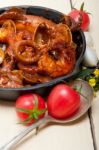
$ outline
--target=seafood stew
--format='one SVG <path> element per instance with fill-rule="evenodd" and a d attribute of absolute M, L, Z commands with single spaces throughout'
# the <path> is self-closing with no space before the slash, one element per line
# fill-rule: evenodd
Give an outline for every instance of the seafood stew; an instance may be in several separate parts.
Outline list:
<path fill-rule="evenodd" d="M 0 87 L 5 88 L 20 88 L 24 86 L 28 86 L 33 85 L 39 83 L 44 83 L 61 76 L 66 75 L 72 72 L 74 68 L 76 61 L 76 47 L 77 47 L 72 38 L 72 32 L 78 30 L 79 26 L 70 17 L 65 15 L 64 18 L 65 18 L 64 23 L 60 23 L 56 24 L 56 23 L 50 20 L 40 16 L 36 16 L 27 14 L 26 13 L 22 8 L 18 8 L 14 7 L 7 10 L 3 13 L 0 16 L 0 44 L 4 45 L 0 48 Z M 5 46 L 5 49 L 2 48 Z"/>
<path fill-rule="evenodd" d="M 67 79 L 76 74 L 79 70 L 81 62 L 82 61 L 86 46 L 85 39 L 83 32 L 79 29 L 79 25 L 78 25 L 71 19 L 67 16 L 55 10 L 43 7 L 37 6 L 18 6 L 18 8 L 14 7 L 8 7 L 0 9 L 0 29 L 5 35 L 1 34 L 0 49 L 0 57 L 3 57 L 0 61 L 0 98 L 5 100 L 14 100 L 20 95 L 25 93 L 36 92 L 42 95 L 48 94 L 50 90 L 53 85 Z M 53 65 L 52 63 L 52 68 L 48 69 L 47 66 L 53 59 L 55 63 L 60 61 L 59 55 L 64 56 L 65 52 L 68 52 L 68 48 L 73 52 L 71 57 L 74 57 L 73 61 L 70 61 L 71 63 L 70 67 L 65 68 L 64 69 L 65 65 L 63 65 L 62 73 L 64 73 L 62 76 L 61 73 L 58 69 L 53 67 L 56 63 Z M 62 32 L 63 36 L 60 36 L 58 43 L 59 48 L 57 50 L 57 44 L 56 40 L 50 41 L 55 35 L 53 30 L 57 31 L 57 41 L 58 39 L 58 34 L 61 34 L 61 28 L 63 28 Z M 51 46 L 53 46 L 53 52 L 49 47 Z M 3 37 L 8 34 L 10 35 L 6 38 Z M 68 37 L 64 42 L 64 36 Z M 64 47 L 68 47 L 67 51 L 65 51 Z M 46 56 L 49 58 L 46 64 Z M 38 63 L 39 62 L 40 69 L 37 67 Z M 24 23 L 27 19 L 29 23 Z M 37 54 L 37 48 L 40 51 Z M 34 26 L 30 23 L 34 23 Z M 50 35 L 54 35 L 51 38 Z M 42 33 L 44 35 L 42 38 Z M 56 69 L 57 70 L 53 70 L 53 68 Z M 66 70 L 68 72 L 65 74 Z M 44 69 L 43 72 L 41 69 Z M 31 38 L 33 39 L 31 42 Z M 46 54 L 45 56 L 42 54 Z M 64 31 L 65 28 L 65 33 Z M 23 33 L 24 30 L 24 35 Z M 17 37 L 16 35 L 17 32 Z M 13 51 L 12 49 L 13 46 Z M 5 56 L 6 53 L 6 58 Z M 67 59 L 66 55 L 65 56 Z M 67 63 L 68 65 L 68 60 Z"/>

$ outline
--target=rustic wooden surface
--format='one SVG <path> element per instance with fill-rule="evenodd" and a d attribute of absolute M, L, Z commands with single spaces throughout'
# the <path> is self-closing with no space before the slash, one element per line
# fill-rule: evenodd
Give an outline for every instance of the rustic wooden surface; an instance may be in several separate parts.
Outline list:
<path fill-rule="evenodd" d="M 27 150 L 27 149 L 31 150 L 35 149 L 36 150 L 84 150 L 98 150 L 99 148 L 99 119 L 99 93 L 98 93 L 96 98 L 94 98 L 93 103 L 91 110 L 89 110 L 89 113 L 85 114 L 81 119 L 72 124 L 64 126 L 56 125 L 51 124 L 42 129 L 36 137 L 35 133 L 35 130 L 26 137 L 15 149 L 16 150 Z M 18 120 L 16 116 L 15 111 L 14 103 L 6 102 L 0 100 L 0 147 L 19 132 L 26 128 L 21 125 L 17 124 Z M 70 10 L 69 0 L 17 0 L 3 0 L 1 1 L 0 2 L 0 7 L 8 6 L 23 5 L 36 5 L 49 7 L 60 11 L 64 13 L 68 13 Z M 99 12 L 98 14 L 99 6 L 97 0 L 73 0 L 75 3 L 76 1 L 76 6 L 79 7 L 82 1 L 86 2 L 85 3 L 86 10 L 87 10 L 92 13 L 91 19 L 90 32 L 93 38 L 94 42 L 94 47 L 95 47 L 97 51 L 97 55 L 99 56 Z"/>

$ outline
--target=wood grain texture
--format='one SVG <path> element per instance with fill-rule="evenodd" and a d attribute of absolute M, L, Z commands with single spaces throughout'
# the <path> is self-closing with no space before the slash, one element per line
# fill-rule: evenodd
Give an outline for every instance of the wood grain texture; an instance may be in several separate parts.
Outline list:
<path fill-rule="evenodd" d="M 86 114 L 85 116 L 78 121 L 73 124 L 68 125 L 64 126 L 54 125 L 49 125 L 44 128 L 39 132 L 37 136 L 35 136 L 35 131 L 32 133 L 20 143 L 21 144 L 16 147 L 16 150 L 27 150 L 27 149 L 31 150 L 35 149 L 36 150 L 94 150 L 90 123 L 88 115 Z M 6 142 L 11 138 L 21 131 L 25 128 L 21 125 L 17 124 L 18 120 L 15 113 L 14 103 L 8 103 L 0 101 L 0 146 Z M 16 0 L 4 0 L 0 1 L 0 7 L 8 6 L 23 5 L 33 5 L 44 6 L 52 8 L 60 11 L 64 13 L 68 13 L 70 10 L 69 0 L 20 0 L 22 1 Z M 90 4 L 88 0 L 74 0 L 75 3 L 76 1 L 76 6 L 79 7 L 81 3 L 81 2 L 85 1 L 86 9 L 92 13 L 91 20 L 90 32 L 93 38 L 95 46 L 98 55 L 99 57 L 99 29 L 98 31 L 99 24 L 98 17 L 99 19 L 99 14 L 97 14 L 99 7 L 97 0 L 90 0 Z M 95 131 L 95 135 L 98 149 L 99 149 L 99 126 L 98 128 L 99 122 L 99 115 L 98 117 L 99 111 L 99 94 L 98 92 L 97 98 L 94 99 L 92 109 L 93 124 L 94 126 L 93 127 Z"/>
<path fill-rule="evenodd" d="M 29 150 L 34 150 L 32 149 L 40 150 L 38 149 L 45 150 L 67 150 L 65 149 L 72 150 L 94 150 L 93 146 L 93 142 L 90 128 L 90 124 L 89 119 L 87 113 L 86 115 L 81 118 L 81 119 L 77 121 L 72 124 L 64 125 L 65 126 L 50 124 L 41 129 L 37 135 L 35 135 L 35 130 L 26 137 L 16 148 L 16 150 L 27 150 L 29 147 Z M 18 122 L 18 120 L 15 113 L 14 103 L 8 103 L 0 101 L 0 119 L 2 119 L 1 123 L 0 124 L 0 146 L 2 145 L 25 128 L 27 128 L 21 125 L 17 124 Z"/>

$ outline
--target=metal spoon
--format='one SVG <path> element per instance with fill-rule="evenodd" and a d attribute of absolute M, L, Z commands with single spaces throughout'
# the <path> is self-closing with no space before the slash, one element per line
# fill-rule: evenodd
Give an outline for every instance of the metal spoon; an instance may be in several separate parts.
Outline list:
<path fill-rule="evenodd" d="M 69 123 L 76 120 L 86 113 L 90 107 L 92 103 L 93 95 L 93 91 L 89 84 L 86 81 L 82 80 L 78 79 L 80 80 L 75 80 L 72 84 L 73 88 L 75 85 L 78 89 L 81 88 L 81 95 L 80 93 L 81 99 L 81 105 L 78 111 L 72 116 L 71 117 L 64 120 L 61 120 L 55 119 L 48 115 L 46 116 L 42 119 L 28 127 L 13 138 L 6 144 L 2 147 L 1 146 L 0 150 L 9 150 L 13 149 L 16 144 L 24 137 L 34 129 L 38 127 L 42 124 L 50 122 L 56 123 L 63 124 Z"/>

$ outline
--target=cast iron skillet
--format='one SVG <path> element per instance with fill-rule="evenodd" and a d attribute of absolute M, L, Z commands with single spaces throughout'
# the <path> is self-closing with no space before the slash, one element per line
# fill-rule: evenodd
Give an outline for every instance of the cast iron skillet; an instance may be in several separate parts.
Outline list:
<path fill-rule="evenodd" d="M 69 74 L 64 76 L 59 77 L 54 79 L 49 82 L 41 84 L 37 84 L 30 87 L 18 88 L 0 88 L 0 100 L 7 100 L 13 101 L 11 100 L 16 100 L 17 97 L 23 94 L 34 92 L 35 92 L 44 96 L 49 93 L 52 87 L 53 86 L 58 83 L 62 81 L 62 80 L 66 80 L 73 76 L 78 72 L 81 65 L 81 64 L 84 54 L 86 46 L 85 38 L 83 33 L 82 30 L 80 30 L 78 31 L 73 33 L 73 40 L 77 45 L 77 59 L 75 67 L 72 73 Z M 64 14 L 55 10 L 39 6 L 17 6 L 26 10 L 26 14 L 28 14 L 42 16 L 55 22 L 55 23 L 59 23 L 64 21 Z M 0 9 L 0 14 L 7 10 L 8 9 L 12 7 L 8 7 Z"/>

